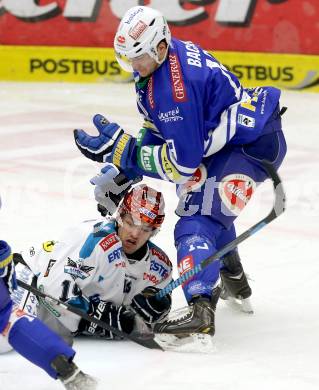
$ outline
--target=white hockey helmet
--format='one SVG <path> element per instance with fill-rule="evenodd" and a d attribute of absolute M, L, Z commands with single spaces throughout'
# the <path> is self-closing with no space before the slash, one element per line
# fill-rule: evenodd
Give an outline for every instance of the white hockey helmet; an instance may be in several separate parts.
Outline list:
<path fill-rule="evenodd" d="M 166 20 L 162 14 L 158 11 L 149 7 L 143 6 L 137 6 L 128 10 L 125 14 L 117 30 L 114 40 L 114 44 L 115 54 L 118 62 L 125 71 L 132 72 L 131 60 L 146 53 L 149 54 L 159 65 L 163 62 L 165 58 L 161 61 L 159 60 L 157 48 L 158 44 L 163 40 L 165 40 L 168 47 L 171 41 L 171 34 Z"/>

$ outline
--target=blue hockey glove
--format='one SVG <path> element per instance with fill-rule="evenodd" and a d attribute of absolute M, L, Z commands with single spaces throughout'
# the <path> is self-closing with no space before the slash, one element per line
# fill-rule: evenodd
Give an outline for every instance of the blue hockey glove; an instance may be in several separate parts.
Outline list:
<path fill-rule="evenodd" d="M 131 307 L 135 310 L 136 313 L 142 317 L 146 324 L 150 325 L 157 321 L 164 319 L 168 314 L 171 308 L 171 297 L 169 294 L 164 296 L 163 298 L 157 299 L 154 295 L 160 290 L 155 287 L 150 286 L 145 288 L 142 292 L 134 296 L 131 303 Z"/>
<path fill-rule="evenodd" d="M 82 130 L 74 130 L 74 136 L 76 144 L 80 151 L 89 159 L 99 162 L 108 162 L 112 163 L 118 167 L 125 169 L 130 165 L 131 155 L 132 149 L 135 144 L 135 138 L 124 132 L 122 128 L 118 124 L 109 122 L 104 116 L 98 114 L 93 117 L 93 122 L 99 133 L 99 136 L 91 136 Z"/>
<path fill-rule="evenodd" d="M 12 254 L 10 246 L 4 241 L 0 241 L 0 276 L 4 281 L 6 286 L 11 294 L 17 287 L 16 277 Z"/>
<path fill-rule="evenodd" d="M 104 216 L 114 214 L 119 204 L 127 192 L 131 189 L 132 185 L 142 180 L 142 176 L 135 176 L 131 170 L 128 174 L 120 171 L 113 164 L 107 164 L 101 171 L 101 173 L 95 176 L 90 180 L 91 184 L 95 185 L 94 193 L 96 201 L 98 202 L 98 211 Z"/>

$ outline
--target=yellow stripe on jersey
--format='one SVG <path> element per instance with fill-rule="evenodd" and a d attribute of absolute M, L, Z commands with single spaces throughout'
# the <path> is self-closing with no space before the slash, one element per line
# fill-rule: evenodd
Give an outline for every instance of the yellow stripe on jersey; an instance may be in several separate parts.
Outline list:
<path fill-rule="evenodd" d="M 156 126 L 151 122 L 147 120 L 145 120 L 142 127 L 145 129 L 156 129 Z"/>
<path fill-rule="evenodd" d="M 171 161 L 167 153 L 167 144 L 162 145 L 161 156 L 161 161 L 163 169 L 165 174 L 169 179 L 170 180 L 176 183 L 180 182 L 182 178 L 182 177 L 177 170 L 174 165 Z"/>

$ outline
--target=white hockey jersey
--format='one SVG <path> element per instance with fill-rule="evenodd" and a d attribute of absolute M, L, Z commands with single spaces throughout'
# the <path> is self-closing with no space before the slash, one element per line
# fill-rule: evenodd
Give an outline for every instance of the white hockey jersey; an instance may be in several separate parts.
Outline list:
<path fill-rule="evenodd" d="M 37 249 L 31 248 L 28 253 L 23 253 L 23 258 L 38 278 L 37 285 L 39 289 L 61 300 L 66 301 L 84 310 L 88 309 L 87 299 L 98 298 L 105 301 L 110 301 L 117 305 L 130 304 L 133 297 L 148 286 L 164 287 L 171 281 L 172 265 L 167 255 L 159 248 L 151 242 L 147 242 L 147 250 L 143 259 L 136 261 L 128 259 L 123 252 L 122 244 L 117 234 L 116 223 L 113 219 L 100 221 L 94 220 L 84 222 L 76 227 L 66 231 L 62 238 L 58 242 L 50 241 L 43 244 L 42 248 Z M 42 301 L 48 310 L 67 328 L 72 332 L 78 329 L 79 317 L 61 308 Z"/>

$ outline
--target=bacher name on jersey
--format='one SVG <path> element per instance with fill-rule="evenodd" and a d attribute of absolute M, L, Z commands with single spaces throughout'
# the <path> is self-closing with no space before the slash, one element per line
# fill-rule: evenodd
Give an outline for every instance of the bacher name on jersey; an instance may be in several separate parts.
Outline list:
<path fill-rule="evenodd" d="M 123 251 L 122 244 L 117 234 L 117 224 L 114 219 L 99 221 L 86 221 L 74 228 L 68 229 L 59 240 L 52 245 L 45 244 L 39 249 L 32 248 L 28 253 L 23 253 L 23 258 L 37 278 L 37 286 L 48 294 L 52 295 L 64 301 L 83 307 L 83 296 L 90 299 L 94 298 L 112 302 L 117 305 L 130 304 L 133 297 L 149 286 L 164 287 L 172 280 L 172 265 L 166 253 L 150 241 L 147 242 L 147 250 L 142 259 L 136 260 L 127 257 Z M 68 329 L 76 331 L 79 319 L 71 313 L 65 312 L 59 308 L 51 310 Z"/>

